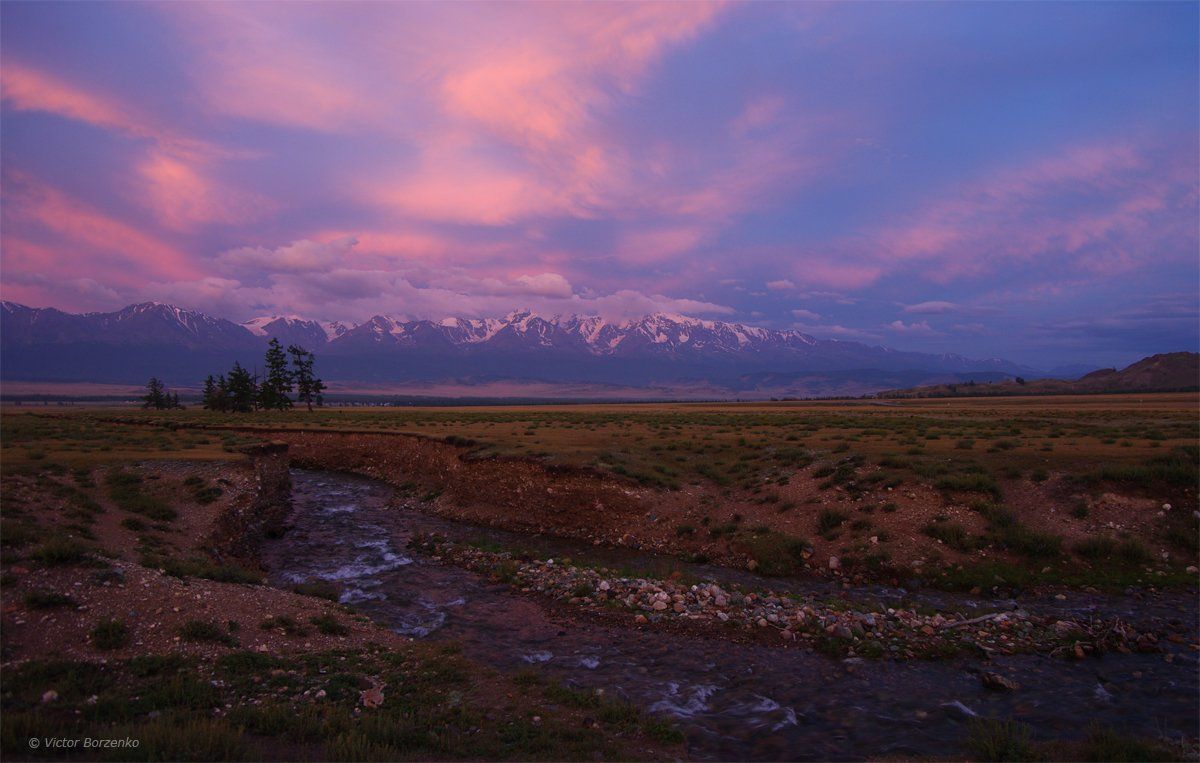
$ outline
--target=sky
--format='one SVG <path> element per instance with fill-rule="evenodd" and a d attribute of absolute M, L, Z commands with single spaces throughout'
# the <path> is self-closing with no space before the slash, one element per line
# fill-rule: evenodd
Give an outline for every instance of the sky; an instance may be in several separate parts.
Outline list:
<path fill-rule="evenodd" d="M 405 318 L 501 316 L 517 308 L 624 319 L 663 310 L 913 350 L 1005 358 L 1045 368 L 1074 363 L 1121 365 L 1156 351 L 1197 350 L 1200 343 L 1200 60 L 1200 3 L 367 3 L 9 3 L 0 4 L 0 291 L 7 300 L 74 311 L 108 310 L 150 299 L 240 320 L 273 313 L 357 322 L 379 313 Z"/>

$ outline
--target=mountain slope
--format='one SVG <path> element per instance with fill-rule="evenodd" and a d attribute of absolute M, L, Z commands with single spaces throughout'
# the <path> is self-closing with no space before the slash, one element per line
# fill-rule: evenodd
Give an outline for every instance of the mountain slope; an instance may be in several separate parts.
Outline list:
<path fill-rule="evenodd" d="M 922 397 L 951 397 L 1062 394 L 1090 394 L 1111 392 L 1188 391 L 1200 388 L 1200 354 L 1192 352 L 1176 352 L 1149 356 L 1120 370 L 1102 369 L 1088 373 L 1075 380 L 1041 379 L 1030 381 L 1006 380 L 983 384 L 943 383 L 927 386 L 890 390 L 878 393 L 878 397 L 899 398 Z"/>
<path fill-rule="evenodd" d="M 317 353 L 325 379 L 373 383 L 455 380 L 460 383 L 497 379 L 632 385 L 712 384 L 729 390 L 750 389 L 766 394 L 764 385 L 776 382 L 780 394 L 804 394 L 811 386 L 825 394 L 879 389 L 899 381 L 949 381 L 967 373 L 987 378 L 1038 372 L 998 359 L 974 360 L 960 356 L 911 353 L 858 343 L 818 339 L 798 331 L 778 330 L 662 313 L 616 323 L 593 316 L 541 316 L 523 310 L 488 319 L 402 320 L 380 315 L 356 325 L 324 323 L 295 316 L 264 316 L 240 324 L 159 303 L 136 304 L 112 313 L 69 314 L 51 308 L 39 309 L 4 302 L 0 315 L 0 348 L 3 352 L 3 378 L 25 380 L 139 382 L 154 373 L 175 384 L 194 385 L 208 373 L 223 370 L 236 359 L 251 368 L 260 363 L 265 341 L 274 336 L 285 345 L 299 344 Z M 750 382 L 752 374 L 767 375 Z"/>

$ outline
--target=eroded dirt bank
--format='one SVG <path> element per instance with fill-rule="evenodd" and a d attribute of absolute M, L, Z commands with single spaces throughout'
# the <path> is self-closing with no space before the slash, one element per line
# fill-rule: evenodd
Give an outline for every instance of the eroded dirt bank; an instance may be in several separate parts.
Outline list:
<path fill-rule="evenodd" d="M 813 575 L 852 584 L 878 582 L 894 586 L 928 584 L 971 592 L 1011 593 L 1041 582 L 1086 587 L 1095 582 L 1117 591 L 1132 585 L 1154 588 L 1165 580 L 1195 584 L 1195 560 L 1140 542 L 1156 536 L 1160 523 L 1179 520 L 1152 500 L 1103 494 L 1096 498 L 1067 494 L 1059 483 L 1014 482 L 1000 495 L 949 494 L 917 481 L 897 488 L 874 483 L 867 489 L 825 484 L 815 466 L 800 466 L 781 478 L 790 500 L 779 503 L 699 482 L 672 491 L 641 486 L 616 475 L 589 469 L 548 466 L 530 459 L 474 456 L 470 445 L 420 436 L 355 432 L 302 432 L 274 430 L 270 435 L 288 443 L 295 466 L 349 472 L 380 479 L 416 498 L 439 516 L 506 529 L 579 539 L 598 544 L 652 551 L 778 576 Z M 1112 552 L 1075 552 L 1095 535 L 1108 536 Z M 1120 555 L 1121 580 L 1105 572 L 1114 553 Z M 1090 518 L 1081 521 L 1065 508 L 1068 500 Z M 1123 546 L 1110 537 L 1132 538 Z"/>
<path fill-rule="evenodd" d="M 424 494 L 436 512 L 463 520 L 529 532 L 547 532 L 583 538 L 617 539 L 646 514 L 645 492 L 591 470 L 564 468 L 551 469 L 534 462 L 517 459 L 467 459 L 458 446 L 426 438 L 386 435 L 274 432 L 271 436 L 289 445 L 292 461 L 296 466 L 357 473 Z"/>

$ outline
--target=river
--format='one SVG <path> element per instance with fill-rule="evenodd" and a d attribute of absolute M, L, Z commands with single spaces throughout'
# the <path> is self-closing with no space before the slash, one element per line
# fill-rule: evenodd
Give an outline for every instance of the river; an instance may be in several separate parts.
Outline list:
<path fill-rule="evenodd" d="M 561 539 L 525 536 L 452 522 L 421 511 L 417 503 L 394 500 L 392 489 L 379 481 L 332 473 L 293 469 L 293 525 L 283 537 L 269 542 L 262 555 L 273 584 L 284 587 L 315 580 L 337 584 L 342 601 L 382 625 L 413 638 L 459 642 L 467 656 L 504 670 L 536 669 L 571 686 L 600 689 L 672 718 L 685 733 L 690 757 L 699 759 L 798 760 L 861 759 L 890 756 L 962 754 L 972 716 L 1011 718 L 1031 725 L 1035 738 L 1075 738 L 1095 722 L 1136 736 L 1196 736 L 1200 705 L 1196 654 L 1185 646 L 1169 644 L 1172 663 L 1161 654 L 1111 654 L 1078 662 L 1041 656 L 901 662 L 831 658 L 802 649 L 778 648 L 562 619 L 553 615 L 536 600 L 471 572 L 427 558 L 407 547 L 413 534 L 437 532 L 454 539 L 480 540 L 652 574 L 681 566 L 677 561 L 625 550 L 603 549 Z M 1194 595 L 1166 595 L 1139 600 L 1132 597 L 1072 596 L 1070 600 L 997 601 L 876 587 L 846 593 L 826 583 L 781 582 L 718 567 L 690 564 L 686 572 L 702 579 L 778 590 L 802 588 L 817 595 L 896 599 L 960 611 L 1023 608 L 1144 618 L 1182 618 L 1194 631 L 1197 617 Z M 981 670 L 1001 673 L 1021 684 L 1019 691 L 1002 694 L 982 687 Z"/>

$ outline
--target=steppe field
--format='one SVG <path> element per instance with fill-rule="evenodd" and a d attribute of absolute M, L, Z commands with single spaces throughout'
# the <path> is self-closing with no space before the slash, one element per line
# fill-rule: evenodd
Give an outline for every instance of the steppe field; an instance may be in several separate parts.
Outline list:
<path fill-rule="evenodd" d="M 359 407 L 244 414 L 55 406 L 7 406 L 0 415 L 3 504 L 3 750 L 7 758 L 311 759 L 776 757 L 796 746 L 805 718 L 857 706 L 849 697 L 801 712 L 759 740 L 720 741 L 721 712 L 685 713 L 648 680 L 590 671 L 531 671 L 551 647 L 509 660 L 500 645 L 538 622 L 606 667 L 614 658 L 579 633 L 600 634 L 630 659 L 658 649 L 726 654 L 731 661 L 780 660 L 797 670 L 872 675 L 876 686 L 950 686 L 968 676 L 950 702 L 888 699 L 915 736 L 904 758 L 1187 759 L 1196 753 L 1183 720 L 1194 714 L 1200 399 L 1195 393 L 937 400 L 456 407 Z M 338 538 L 306 518 L 306 500 L 327 508 L 357 489 L 379 499 L 353 528 L 372 527 L 335 573 L 313 573 L 299 557 L 333 548 Z M 1125 725 L 1050 722 L 1044 708 L 1075 678 L 1109 695 L 1113 713 L 1144 703 Z M 429 592 L 458 586 L 496 605 L 492 621 L 462 620 L 451 600 L 431 629 L 386 602 L 440 601 Z M 111 750 L 30 749 L 29 738 L 139 738 L 138 747 Z M 882 754 L 865 718 L 821 752 L 867 758 Z M 421 568 L 425 588 L 406 597 L 370 594 Z M 656 656 L 648 670 L 691 671 L 674 656 Z M 1138 693 L 1178 679 L 1180 692 Z M 384 563 L 362 556 L 382 542 Z"/>

